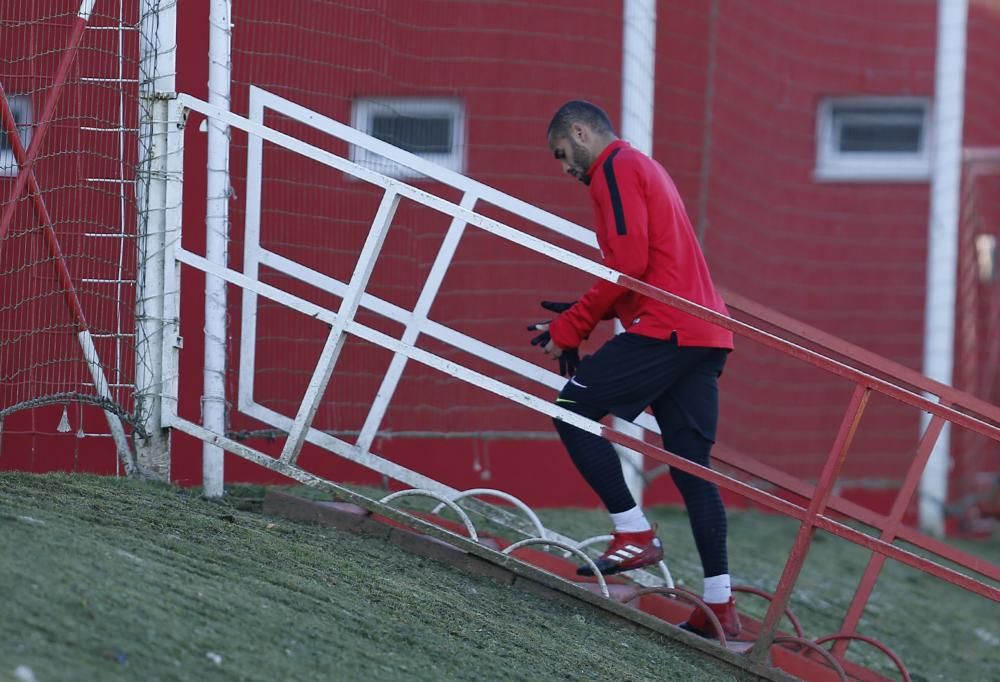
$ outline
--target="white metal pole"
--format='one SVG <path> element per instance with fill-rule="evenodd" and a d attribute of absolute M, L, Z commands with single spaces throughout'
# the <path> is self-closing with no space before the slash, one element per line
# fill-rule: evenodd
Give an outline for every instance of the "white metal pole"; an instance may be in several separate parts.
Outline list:
<path fill-rule="evenodd" d="M 656 0 L 624 0 L 623 13 L 623 55 L 621 137 L 646 154 L 652 155 L 655 74 Z M 626 482 L 638 505 L 642 505 L 644 489 L 643 468 L 643 457 L 640 453 L 615 445 L 622 460 Z M 643 428 L 616 417 L 613 427 L 641 439 Z M 616 332 L 620 333 L 624 328 L 616 321 Z"/>
<path fill-rule="evenodd" d="M 929 218 L 923 371 L 929 378 L 951 385 L 953 372 L 957 267 L 960 211 L 961 153 L 964 110 L 964 89 L 968 0 L 939 0 L 933 133 L 933 164 Z M 946 423 L 928 461 L 920 482 L 918 516 L 921 528 L 927 533 L 944 535 L 944 505 L 947 500 L 950 459 L 950 425 Z M 922 430 L 926 428 L 930 418 L 925 413 L 922 420 Z"/>
<path fill-rule="evenodd" d="M 624 0 L 623 37 L 622 108 L 621 134 L 630 144 L 646 154 L 652 155 L 655 78 L 656 0 Z"/>
<path fill-rule="evenodd" d="M 156 0 L 140 0 L 140 103 L 139 170 L 136 187 L 138 211 L 137 236 L 139 279 L 137 286 L 136 317 L 136 380 L 135 409 L 149 437 L 135 439 L 137 465 L 142 476 L 156 480 L 170 481 L 170 437 L 161 420 L 161 400 L 163 383 L 162 350 L 163 337 L 164 256 L 167 210 L 167 137 L 169 113 L 169 98 L 175 93 L 176 53 L 176 3 L 163 4 Z"/>
<path fill-rule="evenodd" d="M 226 428 L 226 407 L 225 376 L 227 360 L 227 318 L 226 283 L 220 278 L 206 275 L 205 317 L 204 383 L 202 403 L 203 426 L 211 432 L 224 435 Z M 230 194 L 229 161 L 230 128 L 225 124 L 211 117 L 208 121 L 207 167 L 206 259 L 224 267 L 228 265 L 228 205 Z M 210 7 L 209 70 L 208 103 L 228 111 L 230 104 L 231 56 L 231 0 L 212 0 Z M 223 450 L 206 442 L 203 446 L 203 486 L 205 498 L 221 497 L 224 491 Z"/>

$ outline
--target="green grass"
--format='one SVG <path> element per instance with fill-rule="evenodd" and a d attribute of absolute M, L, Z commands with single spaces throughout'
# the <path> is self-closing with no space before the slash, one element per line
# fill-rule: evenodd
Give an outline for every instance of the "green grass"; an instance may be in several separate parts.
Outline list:
<path fill-rule="evenodd" d="M 620 679 L 701 682 L 736 679 L 717 662 L 676 643 L 625 628 L 586 607 L 536 597 L 485 578 L 470 577 L 440 563 L 410 555 L 379 539 L 264 517 L 233 504 L 208 503 L 185 490 L 98 477 L 2 473 L 0 485 L 0 680 L 13 679 L 18 667 L 28 667 L 39 682 L 62 680 L 581 680 Z"/>
<path fill-rule="evenodd" d="M 900 656 L 915 682 L 998 682 L 1000 672 L 1000 605 L 893 561 L 887 561 L 859 627 L 859 632 L 883 642 Z M 837 632 L 869 559 L 870 553 L 853 544 L 826 533 L 817 533 L 790 604 L 807 637 L 814 639 Z M 774 592 L 799 525 L 791 519 L 752 511 L 729 512 L 729 555 L 734 584 L 747 585 Z M 648 510 L 651 519 L 659 523 L 666 547 L 667 561 L 676 583 L 700 593 L 701 571 L 685 512 L 679 509 L 662 507 Z M 599 510 L 545 509 L 537 511 L 545 526 L 579 539 L 610 532 L 607 514 Z M 861 642 L 850 647 L 848 658 L 896 680 L 899 676 L 895 667 L 884 654 Z M 952 541 L 956 547 L 1000 565 L 1000 535 L 986 541 Z M 762 619 L 767 605 L 762 599 L 748 595 L 739 595 L 740 610 Z M 251 506 L 263 496 L 263 489 L 245 485 L 233 491 Z M 407 497 L 397 505 L 428 510 L 435 502 Z M 330 499 L 324 492 L 299 488 L 297 494 L 318 499 Z M 356 488 L 360 492 L 376 498 L 386 493 L 372 488 Z M 478 529 L 489 529 L 489 524 L 474 518 Z"/>
<path fill-rule="evenodd" d="M 539 598 L 401 551 L 381 540 L 259 516 L 263 488 L 234 487 L 225 504 L 204 502 L 194 491 L 93 477 L 3 473 L 0 484 L 0 681 L 22 665 L 30 667 L 38 680 L 371 680 L 620 679 L 620 661 L 627 661 L 635 680 L 729 680 L 720 665 L 680 646 L 627 631 L 586 609 Z M 861 623 L 861 632 L 885 642 L 902 657 L 915 681 L 986 682 L 1000 678 L 1000 609 L 997 604 L 890 561 Z M 867 552 L 827 534 L 818 534 L 791 604 L 810 638 L 836 632 L 869 557 Z M 788 519 L 752 512 L 730 513 L 730 562 L 735 582 L 774 590 L 798 525 Z M 674 579 L 698 592 L 701 586 L 700 572 L 685 515 L 676 509 L 654 508 L 649 513 L 660 525 Z M 578 538 L 608 532 L 606 513 L 586 510 L 540 510 L 545 525 Z M 886 658 L 864 645 L 853 645 L 849 657 L 895 678 Z M 1000 564 L 1000 541 L 959 543 L 968 551 Z M 754 597 L 740 597 L 741 610 L 760 616 L 765 605 Z M 306 496 L 326 498 L 321 492 L 299 489 Z M 409 498 L 399 506 L 427 505 Z M 209 660 L 208 653 L 222 656 L 219 665 Z"/>

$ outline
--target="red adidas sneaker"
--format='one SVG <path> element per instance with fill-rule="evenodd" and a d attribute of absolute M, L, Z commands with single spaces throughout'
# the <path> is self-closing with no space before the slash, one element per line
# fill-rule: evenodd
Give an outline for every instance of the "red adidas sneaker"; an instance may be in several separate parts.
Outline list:
<path fill-rule="evenodd" d="M 656 527 L 642 532 L 614 532 L 613 538 L 605 552 L 598 558 L 594 562 L 602 575 L 608 575 L 636 569 L 657 563 L 663 559 L 663 550 L 661 541 L 656 535 Z M 593 572 L 588 564 L 577 568 L 576 575 L 585 576 L 592 576 Z"/>
<path fill-rule="evenodd" d="M 734 597 L 730 597 L 729 601 L 724 603 L 708 603 L 709 607 L 719 620 L 726 638 L 731 639 L 737 638 L 741 632 L 741 623 L 736 609 Z M 700 608 L 695 608 L 688 620 L 680 624 L 681 628 L 703 637 L 715 639 L 717 634 L 708 617 Z"/>

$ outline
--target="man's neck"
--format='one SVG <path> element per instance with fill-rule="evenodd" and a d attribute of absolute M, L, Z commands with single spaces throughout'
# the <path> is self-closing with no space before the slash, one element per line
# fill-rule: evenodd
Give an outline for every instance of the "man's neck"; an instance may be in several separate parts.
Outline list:
<path fill-rule="evenodd" d="M 610 146 L 616 143 L 620 139 L 616 136 L 612 135 L 602 139 L 601 143 L 594 146 L 593 149 L 593 161 L 587 171 L 588 178 L 594 171 L 599 160 L 600 161 Z"/>
<path fill-rule="evenodd" d="M 608 146 L 619 140 L 618 136 L 612 134 L 601 139 L 595 147 L 594 152 L 594 159 L 599 158 L 606 150 Z"/>

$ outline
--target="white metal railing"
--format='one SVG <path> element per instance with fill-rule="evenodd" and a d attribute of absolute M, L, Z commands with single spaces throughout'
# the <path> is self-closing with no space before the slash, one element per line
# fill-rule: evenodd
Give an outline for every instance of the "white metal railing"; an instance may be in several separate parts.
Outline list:
<path fill-rule="evenodd" d="M 249 120 L 262 126 L 266 109 L 284 115 L 340 140 L 382 156 L 462 193 L 458 206 L 471 213 L 478 203 L 490 204 L 522 216 L 541 227 L 596 250 L 597 242 L 594 232 L 489 186 L 381 141 L 342 123 L 251 85 L 249 100 Z M 368 294 L 363 295 L 360 306 L 404 325 L 403 342 L 414 343 L 421 334 L 460 348 L 549 388 L 561 389 L 565 381 L 561 376 L 479 340 L 428 319 L 427 315 L 468 222 L 455 214 L 413 310 L 408 310 Z M 346 284 L 262 247 L 260 240 L 263 152 L 264 136 L 250 135 L 247 156 L 247 196 L 244 256 L 244 273 L 257 278 L 261 264 L 342 297 L 347 291 Z M 249 360 L 240 366 L 238 407 L 252 415 L 262 407 L 253 398 L 256 315 L 256 293 L 244 291 L 241 334 L 243 355 Z M 370 448 L 405 367 L 406 356 L 395 355 L 362 429 L 357 445 L 364 451 Z M 339 164 L 327 164 L 361 179 L 383 187 L 403 183 L 331 154 L 360 172 L 355 173 Z M 658 427 L 651 415 L 643 414 L 636 422 L 645 429 L 658 432 Z M 559 252 L 552 257 L 578 257 L 548 244 Z M 410 187 L 415 192 L 428 197 L 426 192 Z M 597 265 L 607 273 L 615 272 Z"/>
<path fill-rule="evenodd" d="M 620 277 L 616 271 L 474 211 L 481 202 L 499 207 L 563 236 L 596 249 L 596 241 L 592 232 L 472 179 L 436 165 L 262 89 L 251 87 L 249 117 L 241 116 L 188 95 L 179 95 L 179 105 L 249 134 L 247 161 L 247 196 L 243 273 L 180 247 L 179 234 L 168 237 L 167 257 L 175 267 L 166 266 L 167 291 L 176 291 L 176 266 L 179 262 L 243 290 L 237 409 L 289 434 L 279 458 L 268 467 L 293 470 L 304 443 L 309 442 L 394 479 L 451 500 L 462 492 L 375 454 L 370 448 L 408 361 L 413 360 L 599 436 L 603 426 L 560 407 L 547 398 L 541 398 L 416 347 L 418 336 L 425 334 L 551 389 L 560 389 L 566 381 L 561 376 L 427 318 L 466 227 L 473 226 L 614 284 Z M 350 280 L 345 283 L 267 249 L 261 243 L 264 142 L 274 144 L 383 189 L 383 198 Z M 330 332 L 295 417 L 288 417 L 257 402 L 253 396 L 258 300 L 261 296 L 330 325 Z M 451 217 L 451 224 L 413 310 L 407 310 L 365 292 L 400 199 L 404 198 Z M 394 352 L 394 358 L 369 411 L 357 443 L 352 444 L 312 426 L 312 420 L 333 373 L 346 335 L 352 335 Z M 461 193 L 458 204 L 389 177 L 265 125 L 265 110 L 274 111 L 343 141 L 388 158 Z M 164 396 L 163 424 L 202 438 L 212 444 L 260 461 L 267 456 L 176 414 L 176 394 Z M 342 300 L 336 312 L 258 279 L 261 264 L 310 285 L 334 293 Z M 356 321 L 357 310 L 368 309 L 404 325 L 402 339 L 394 338 Z M 531 537 L 538 532 L 510 511 L 467 499 L 491 519 Z M 577 541 L 547 530 L 543 538 L 577 548 Z M 640 584 L 660 584 L 663 580 L 642 571 L 634 576 Z M 657 431 L 654 419 L 644 413 L 637 422 L 645 428 Z M 164 370 L 165 377 L 176 377 L 176 365 Z M 164 357 L 168 366 L 175 354 L 168 348 Z"/>

